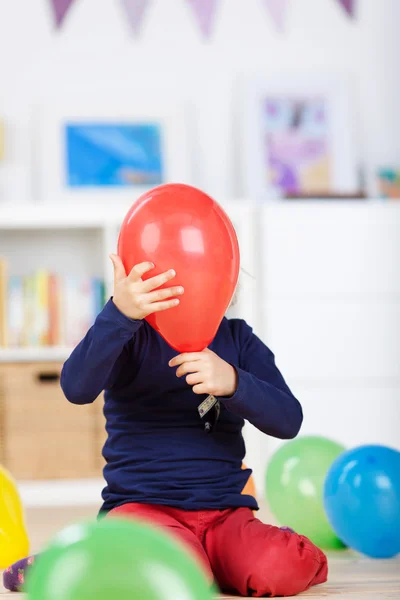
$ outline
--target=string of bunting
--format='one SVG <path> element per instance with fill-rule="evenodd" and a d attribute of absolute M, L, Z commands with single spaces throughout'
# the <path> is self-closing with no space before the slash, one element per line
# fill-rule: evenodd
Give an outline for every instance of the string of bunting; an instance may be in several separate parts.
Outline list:
<path fill-rule="evenodd" d="M 202 36 L 208 39 L 211 35 L 215 18 L 220 0 L 185 0 L 190 8 L 197 23 Z M 127 21 L 134 35 L 138 35 L 147 12 L 153 0 L 118 0 L 124 12 Z M 282 33 L 285 28 L 285 24 L 291 0 L 260 0 L 264 5 L 277 31 Z M 68 14 L 72 7 L 79 0 L 49 0 L 53 14 L 55 26 L 58 29 L 62 27 Z M 357 0 L 333 0 L 341 6 L 347 16 L 353 19 L 355 18 Z"/>

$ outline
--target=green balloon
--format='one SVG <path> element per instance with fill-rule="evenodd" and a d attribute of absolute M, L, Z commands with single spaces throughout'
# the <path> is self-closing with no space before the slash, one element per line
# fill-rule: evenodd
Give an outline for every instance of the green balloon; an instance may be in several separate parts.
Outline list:
<path fill-rule="evenodd" d="M 326 516 L 323 503 L 323 488 L 326 475 L 333 461 L 345 450 L 343 446 L 325 438 L 316 436 L 304 436 L 286 443 L 274 454 L 268 466 L 266 476 L 266 492 L 271 510 L 281 525 L 285 525 L 306 536 L 318 546 L 324 549 L 340 549 L 345 547 L 336 535 L 330 525 Z"/>
<path fill-rule="evenodd" d="M 115 518 L 109 518 L 98 522 L 73 525 L 62 531 L 39 557 L 28 575 L 26 588 L 29 600 L 111 600 L 202 600 L 211 600 L 216 591 L 212 589 L 201 569 L 186 549 L 168 535 L 143 523 Z"/>

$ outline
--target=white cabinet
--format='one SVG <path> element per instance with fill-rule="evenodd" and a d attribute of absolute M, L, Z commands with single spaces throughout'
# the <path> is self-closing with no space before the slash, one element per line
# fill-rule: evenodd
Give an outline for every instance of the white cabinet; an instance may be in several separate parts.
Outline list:
<path fill-rule="evenodd" d="M 274 351 L 278 365 L 304 409 L 303 434 L 318 434 L 333 438 L 349 446 L 367 443 L 380 443 L 400 447 L 400 204 L 351 202 L 308 203 L 267 206 L 263 211 L 262 225 L 263 289 L 262 294 L 264 310 L 263 339 Z M 268 454 L 281 443 L 270 439 Z"/>

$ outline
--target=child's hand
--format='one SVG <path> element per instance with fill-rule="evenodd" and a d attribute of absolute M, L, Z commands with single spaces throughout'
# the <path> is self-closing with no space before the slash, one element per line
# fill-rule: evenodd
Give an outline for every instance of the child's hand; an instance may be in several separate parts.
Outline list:
<path fill-rule="evenodd" d="M 176 306 L 179 304 L 179 299 L 172 297 L 181 295 L 184 291 L 181 286 L 159 289 L 159 287 L 175 277 L 175 272 L 171 270 L 143 282 L 142 275 L 154 268 L 153 264 L 148 262 L 139 264 L 134 266 L 127 276 L 121 258 L 113 253 L 110 257 L 114 267 L 114 287 L 113 302 L 124 315 L 135 320 L 140 320 L 153 313 L 163 311 Z"/>
<path fill-rule="evenodd" d="M 237 388 L 237 373 L 233 366 L 222 359 L 216 354 L 207 348 L 204 352 L 194 353 L 184 353 L 172 359 L 169 363 L 169 367 L 178 367 L 176 374 L 178 378 L 186 375 L 186 382 L 193 387 L 193 392 L 197 394 L 210 394 L 222 397 L 228 397 L 233 395 Z"/>

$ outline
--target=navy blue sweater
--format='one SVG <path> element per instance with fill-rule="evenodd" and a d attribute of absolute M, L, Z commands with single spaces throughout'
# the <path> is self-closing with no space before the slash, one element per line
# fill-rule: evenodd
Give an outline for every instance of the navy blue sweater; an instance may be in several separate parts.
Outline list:
<path fill-rule="evenodd" d="M 61 384 L 64 394 L 70 402 L 81 405 L 93 402 L 104 389 L 104 410 L 108 435 L 103 452 L 106 462 L 104 474 L 107 485 L 103 491 L 103 512 L 128 502 L 146 503 L 171 506 L 189 510 L 216 509 L 245 506 L 257 509 L 256 501 L 251 497 L 240 494 L 251 472 L 240 469 L 245 452 L 242 430 L 245 418 L 267 435 L 284 439 L 296 437 L 302 422 L 302 408 L 290 391 L 275 364 L 273 354 L 252 332 L 251 328 L 242 320 L 224 319 L 210 348 L 238 370 L 238 389 L 232 397 L 220 399 L 220 417 L 214 431 L 207 435 L 197 409 L 202 397 L 194 394 L 185 380 L 176 378 L 176 369 L 168 366 L 169 360 L 177 354 L 146 321 L 133 321 L 122 314 L 110 299 L 91 328 L 63 366 Z"/>

